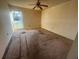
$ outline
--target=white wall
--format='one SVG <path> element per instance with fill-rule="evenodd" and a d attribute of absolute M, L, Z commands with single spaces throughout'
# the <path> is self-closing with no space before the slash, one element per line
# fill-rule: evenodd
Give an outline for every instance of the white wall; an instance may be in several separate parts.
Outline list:
<path fill-rule="evenodd" d="M 74 7 L 74 3 L 71 1 L 67 1 L 69 2 L 65 2 L 61 4 L 59 4 L 57 5 L 47 9 L 42 12 L 42 21 L 41 25 L 42 23 L 42 28 L 44 28 L 48 30 L 56 33 L 63 36 L 74 40 L 77 32 L 77 7 Z"/>
<path fill-rule="evenodd" d="M 41 27 L 41 12 L 40 11 L 32 10 L 24 8 L 21 8 L 21 9 L 23 13 L 24 21 L 24 25 L 26 29 L 35 29 L 33 28 L 37 29 Z"/>
<path fill-rule="evenodd" d="M 4 53 L 6 47 L 9 41 L 12 31 L 10 21 L 9 15 L 9 11 L 8 6 L 6 0 L 0 0 L 0 59 L 2 59 L 2 57 Z"/>
<path fill-rule="evenodd" d="M 68 54 L 67 59 L 78 59 L 78 32 L 76 36 L 76 37 L 72 45 L 71 49 Z M 75 5 L 73 7 L 75 8 L 76 7 L 75 11 L 76 9 L 77 11 L 78 4 L 78 0 L 74 0 L 71 2 Z M 76 13 L 77 13 L 77 12 L 76 11 Z"/>

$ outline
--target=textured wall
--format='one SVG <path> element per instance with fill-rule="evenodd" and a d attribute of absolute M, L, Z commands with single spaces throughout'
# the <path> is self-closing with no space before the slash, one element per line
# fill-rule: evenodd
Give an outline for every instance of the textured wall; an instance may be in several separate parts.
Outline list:
<path fill-rule="evenodd" d="M 27 9 L 22 9 L 24 20 L 24 24 L 26 29 L 36 28 L 40 28 L 41 24 L 41 13 L 42 12 L 33 10 Z"/>
<path fill-rule="evenodd" d="M 47 9 L 42 12 L 42 28 L 44 28 L 51 31 L 66 37 L 74 40 L 77 32 L 77 6 L 74 6 L 76 5 L 72 2 L 74 1 L 70 1 L 63 3 L 52 7 Z"/>
<path fill-rule="evenodd" d="M 8 43 L 12 32 L 10 19 L 9 16 L 9 12 L 8 5 L 6 1 L 7 0 L 0 0 L 0 59 L 2 59 L 2 57 L 4 53 L 6 47 Z"/>

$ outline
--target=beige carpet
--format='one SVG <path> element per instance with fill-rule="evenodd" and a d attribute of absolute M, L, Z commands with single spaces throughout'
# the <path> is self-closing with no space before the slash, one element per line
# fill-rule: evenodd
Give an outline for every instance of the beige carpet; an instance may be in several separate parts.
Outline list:
<path fill-rule="evenodd" d="M 46 30 L 39 30 L 41 31 L 33 30 L 29 30 L 25 31 L 21 31 L 14 33 L 11 39 L 11 42 L 6 53 L 4 55 L 3 59 L 66 59 L 66 57 L 69 51 L 72 44 L 72 40 L 69 39 L 56 34 L 48 31 Z"/>

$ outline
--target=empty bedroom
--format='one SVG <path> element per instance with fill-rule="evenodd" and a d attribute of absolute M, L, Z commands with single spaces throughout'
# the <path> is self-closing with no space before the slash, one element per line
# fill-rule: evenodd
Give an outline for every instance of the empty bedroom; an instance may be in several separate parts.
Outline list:
<path fill-rule="evenodd" d="M 76 0 L 0 0 L 0 59 L 78 59 L 78 1 Z"/>

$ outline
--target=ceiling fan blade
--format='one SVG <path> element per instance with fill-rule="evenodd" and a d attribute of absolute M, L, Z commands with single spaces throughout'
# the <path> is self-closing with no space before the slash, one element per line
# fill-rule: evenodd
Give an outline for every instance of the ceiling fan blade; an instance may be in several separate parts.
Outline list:
<path fill-rule="evenodd" d="M 35 6 L 33 9 L 35 9 L 37 7 Z"/>
<path fill-rule="evenodd" d="M 44 9 L 40 6 L 38 7 L 42 10 Z"/>
<path fill-rule="evenodd" d="M 41 6 L 48 7 L 48 5 L 39 5 Z"/>

